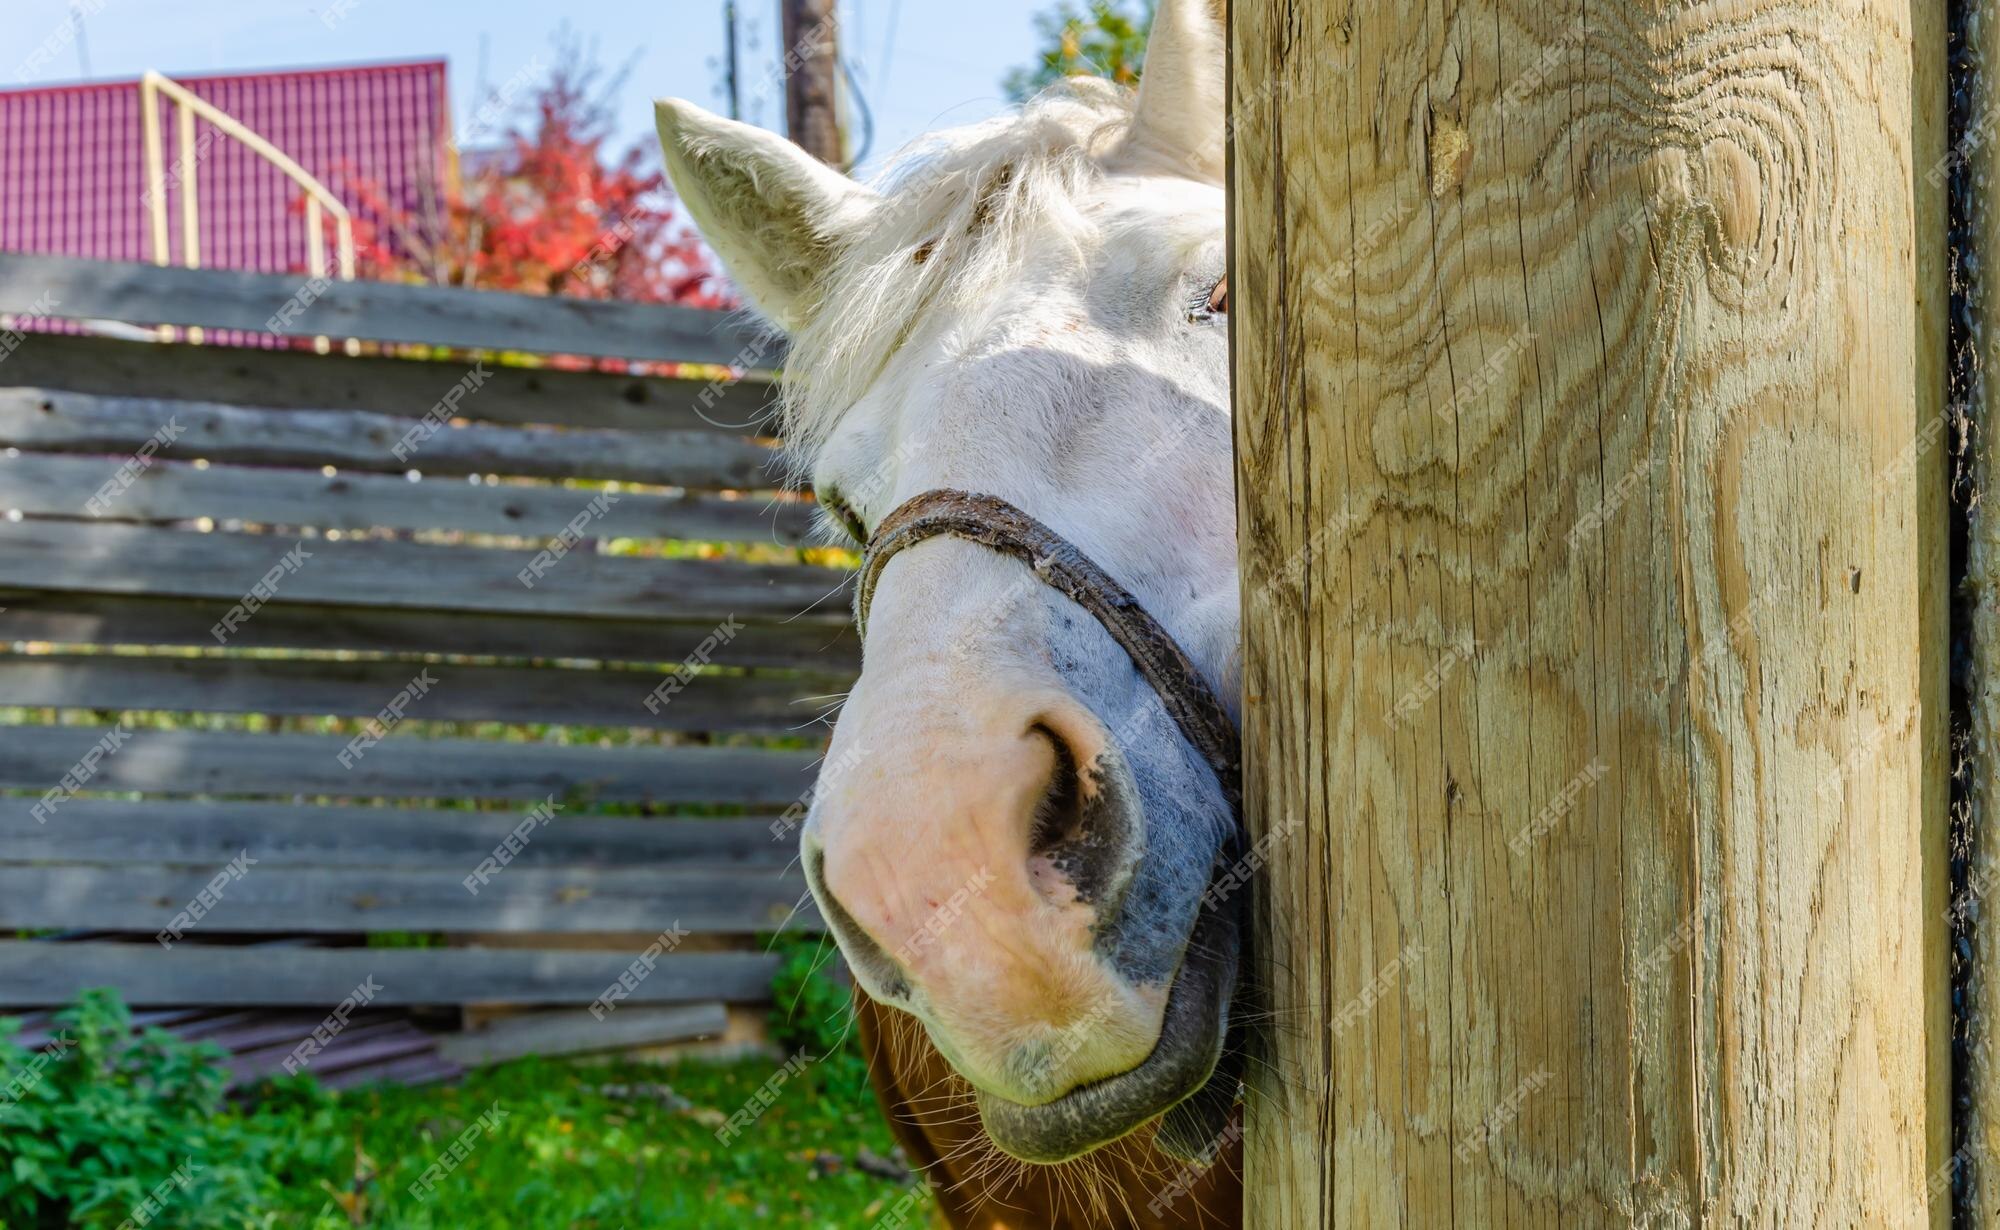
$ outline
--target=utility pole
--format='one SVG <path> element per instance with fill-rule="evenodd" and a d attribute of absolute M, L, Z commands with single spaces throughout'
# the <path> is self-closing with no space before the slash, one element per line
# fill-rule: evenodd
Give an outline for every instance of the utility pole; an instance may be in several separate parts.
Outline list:
<path fill-rule="evenodd" d="M 732 120 L 742 120 L 738 52 L 738 29 L 737 6 L 735 0 L 725 0 L 724 11 L 726 43 L 725 74 L 730 116 Z"/>
<path fill-rule="evenodd" d="M 783 55 L 780 67 L 786 81 L 787 136 L 823 162 L 839 167 L 845 164 L 844 147 L 836 107 L 838 72 L 836 0 L 781 0 Z"/>

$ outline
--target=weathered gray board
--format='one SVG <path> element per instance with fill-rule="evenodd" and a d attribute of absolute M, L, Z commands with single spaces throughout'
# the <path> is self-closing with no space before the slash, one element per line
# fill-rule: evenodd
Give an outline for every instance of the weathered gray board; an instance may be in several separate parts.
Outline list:
<path fill-rule="evenodd" d="M 439 1042 L 439 1053 L 452 1062 L 467 1066 L 497 1063 L 532 1055 L 563 1056 L 618 1049 L 638 1048 L 719 1036 L 728 1028 L 728 1010 L 723 1003 L 678 1006 L 619 1008 L 601 1017 L 581 1009 L 536 1013 L 497 1020 L 482 1028 L 448 1036 Z"/>
<path fill-rule="evenodd" d="M 709 672 L 670 676 L 654 670 L 586 670 L 457 664 L 424 666 L 380 660 L 50 654 L 0 657 L 0 696 L 7 704 L 72 708 L 374 717 L 421 670 L 426 693 L 410 712 L 425 719 L 593 726 L 626 726 L 687 731 L 786 732 L 810 727 L 835 693 L 845 691 L 845 678 Z"/>
<path fill-rule="evenodd" d="M 181 943 L 166 951 L 156 944 L 0 942 L 0 1009 L 63 1004 L 88 988 L 114 986 L 132 1006 L 336 1005 L 369 980 L 380 986 L 371 1002 L 375 1006 L 500 1002 L 555 1005 L 592 1003 L 632 966 L 640 951 L 556 951 L 453 949 L 326 949 L 220 946 Z M 780 958 L 762 953 L 675 953 L 655 958 L 655 968 L 632 989 L 625 1003 L 764 1002 Z"/>
<path fill-rule="evenodd" d="M 162 456 L 231 463 L 319 468 L 325 466 L 377 473 L 483 474 L 552 479 L 590 479 L 696 489 L 759 490 L 779 485 L 782 477 L 772 447 L 744 438 L 712 432 L 573 430 L 476 424 L 445 427 L 419 440 L 409 420 L 361 411 L 302 410 L 280 413 L 209 403 L 90 395 L 35 388 L 0 386 L 0 446 L 40 452 L 108 455 L 104 477 L 109 480 L 122 461 L 157 438 L 175 437 L 170 445 L 157 446 Z M 591 495 L 580 493 L 579 509 Z"/>
<path fill-rule="evenodd" d="M 417 482 L 404 475 L 155 461 L 128 487 L 93 507 L 99 491 L 118 471 L 120 463 L 106 458 L 36 454 L 0 457 L 0 509 L 67 519 L 151 522 L 193 521 L 201 518 L 258 525 L 339 529 L 447 530 L 495 536 L 551 538 L 563 531 L 595 493 L 558 486 L 486 483 L 429 474 Z M 813 521 L 810 505 L 776 496 L 730 497 L 624 491 L 589 526 L 592 537 L 742 542 L 795 546 L 806 543 Z"/>
<path fill-rule="evenodd" d="M 642 868 L 554 870 L 495 865 L 466 887 L 480 860 L 452 869 L 314 868 L 252 864 L 260 847 L 254 841 L 242 849 L 243 864 L 199 867 L 0 863 L 0 929 L 50 928 L 128 931 L 151 935 L 172 925 L 214 883 L 213 902 L 181 929 L 205 937 L 231 933 L 436 931 L 551 933 L 657 933 L 679 928 L 702 934 L 751 934 L 795 926 L 818 931 L 816 915 L 800 907 L 807 890 L 801 873 L 766 867 L 675 867 L 671 862 Z"/>
<path fill-rule="evenodd" d="M 272 802 L 71 799 L 54 812 L 61 823 L 42 823 L 30 815 L 36 796 L 0 797 L 0 848 L 8 860 L 23 863 L 119 863 L 215 867 L 254 847 L 259 867 L 450 868 L 465 874 L 491 853 L 547 799 L 488 812 L 424 807 L 311 806 Z M 512 857 L 508 870 L 661 866 L 748 867 L 782 870 L 796 860 L 796 821 L 786 825 L 775 813 L 742 819 L 589 817 L 564 807 L 549 823 L 537 826 Z"/>
<path fill-rule="evenodd" d="M 7 383 L 113 397 L 143 397 L 218 403 L 275 410 L 353 410 L 409 418 L 429 415 L 444 393 L 467 374 L 464 361 L 314 354 L 310 351 L 221 347 L 41 334 L 9 355 L 5 371 Z M 764 380 L 682 379 L 541 367 L 509 366 L 488 362 L 476 394 L 459 401 L 458 416 L 486 422 L 626 430 L 717 430 L 735 434 L 768 432 L 772 387 Z"/>
<path fill-rule="evenodd" d="M 622 558 L 578 550 L 548 564 L 531 588 L 519 575 L 539 558 L 535 551 L 486 549 L 372 540 L 304 540 L 290 535 L 204 534 L 163 528 L 47 521 L 0 522 L 0 574 L 9 585 L 39 589 L 238 600 L 297 546 L 304 554 L 271 587 L 285 602 L 663 620 L 787 619 L 813 607 L 840 611 L 849 583 L 844 574 L 830 569 L 791 565 L 757 565 L 717 560 Z M 691 642 L 683 647 L 659 646 L 660 658 L 678 658 L 696 648 Z"/>
<path fill-rule="evenodd" d="M 303 605 L 284 602 L 282 594 L 228 639 L 235 649 L 291 649 L 673 663 L 714 631 L 714 621 L 527 615 L 470 611 L 413 611 L 338 604 Z M 212 629 L 238 597 L 188 598 L 0 588 L 0 642 L 37 641 L 61 644 L 143 645 L 215 647 Z M 859 647 L 842 603 L 823 603 L 816 614 L 773 624 L 748 623 L 717 656 L 718 663 L 734 667 L 776 667 L 847 673 L 858 669 Z"/>
<path fill-rule="evenodd" d="M 0 255 L 0 313 L 36 314 L 51 303 L 59 317 L 239 330 L 307 338 L 320 336 L 491 350 L 769 368 L 779 364 L 783 344 L 750 324 L 721 313 L 685 308 L 364 281 L 318 281 L 310 299 L 284 320 L 272 319 L 304 298 L 307 282 L 299 277 L 81 260 L 9 251 Z"/>
<path fill-rule="evenodd" d="M 722 803 L 783 808 L 809 790 L 817 752 L 720 747 L 598 747 L 454 739 L 386 738 L 347 768 L 338 758 L 351 739 L 340 736 L 137 730 L 115 752 L 101 757 L 88 786 L 95 791 L 130 791 L 190 795 L 272 795 L 339 798 L 443 798 L 542 799 L 553 793 L 559 801 L 622 803 Z M 39 791 L 52 789 L 110 730 L 101 726 L 23 727 L 7 728 L 0 738 L 0 787 Z"/>

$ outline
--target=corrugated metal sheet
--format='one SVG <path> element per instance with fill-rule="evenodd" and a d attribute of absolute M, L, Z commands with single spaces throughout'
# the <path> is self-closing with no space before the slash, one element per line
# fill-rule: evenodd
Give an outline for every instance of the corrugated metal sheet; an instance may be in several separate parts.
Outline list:
<path fill-rule="evenodd" d="M 194 93 L 224 110 L 285 151 L 366 219 L 365 188 L 372 185 L 397 209 L 421 218 L 438 198 L 449 167 L 450 125 L 444 61 L 424 62 L 175 79 Z M 124 261 L 150 260 L 143 133 L 138 82 L 124 81 L 0 92 L 0 249 Z M 271 272 L 304 271 L 307 247 L 298 191 L 284 176 L 204 123 L 197 123 L 196 147 L 202 262 L 205 266 Z M 173 260 L 180 261 L 175 109 L 166 105 L 162 125 L 168 174 Z"/>

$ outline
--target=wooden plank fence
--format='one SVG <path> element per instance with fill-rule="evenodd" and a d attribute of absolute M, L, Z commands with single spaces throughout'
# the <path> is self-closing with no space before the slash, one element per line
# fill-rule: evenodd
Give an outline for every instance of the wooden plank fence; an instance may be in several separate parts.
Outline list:
<path fill-rule="evenodd" d="M 373 1006 L 483 1004 L 570 1006 L 458 1045 L 468 1059 L 518 1054 L 538 1046 L 625 1045 L 719 1029 L 723 1003 L 763 999 L 776 962 L 746 937 L 784 927 L 818 930 L 790 844 L 821 750 L 815 722 L 856 671 L 844 571 L 806 558 L 812 503 L 786 487 L 762 425 L 771 397 L 765 373 L 630 374 L 500 362 L 525 354 L 767 369 L 783 356 L 776 340 L 713 312 L 375 284 L 302 284 L 298 279 L 0 254 L 0 314 L 53 309 L 61 317 L 391 343 L 453 358 L 233 348 L 30 332 L 0 367 L 0 650 L 0 866 L 0 977 L 0 1010 L 59 1004 L 89 986 L 116 986 L 135 1006 L 332 1006 L 369 978 L 383 986 Z M 594 1041 L 581 1011 L 644 957 L 645 972 L 626 1003 L 654 1005 Z M 360 947 L 366 935 L 442 932 L 474 947 Z M 654 937 L 684 935 L 698 951 L 647 951 Z"/>

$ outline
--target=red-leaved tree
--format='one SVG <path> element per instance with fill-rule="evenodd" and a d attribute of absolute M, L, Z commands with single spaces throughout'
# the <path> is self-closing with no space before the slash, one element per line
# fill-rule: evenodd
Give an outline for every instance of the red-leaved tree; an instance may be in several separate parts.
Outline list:
<path fill-rule="evenodd" d="M 623 83 L 622 72 L 607 80 L 591 56 L 566 34 L 558 36 L 556 63 L 496 149 L 470 152 L 436 199 L 415 210 L 390 200 L 377 183 L 349 178 L 356 205 L 356 249 L 366 277 L 532 293 L 716 307 L 734 307 L 734 296 L 690 223 L 677 208 L 649 145 L 639 143 L 614 158 L 606 152 L 613 116 L 607 101 Z"/>

